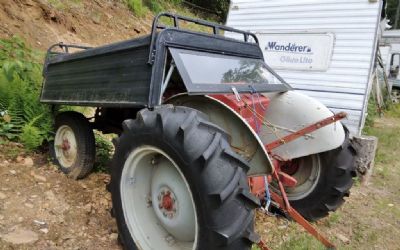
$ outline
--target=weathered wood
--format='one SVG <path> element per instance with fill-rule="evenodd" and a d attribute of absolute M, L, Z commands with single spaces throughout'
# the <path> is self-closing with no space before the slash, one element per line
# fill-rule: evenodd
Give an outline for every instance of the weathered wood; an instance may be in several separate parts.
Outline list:
<path fill-rule="evenodd" d="M 352 138 L 352 145 L 357 152 L 356 160 L 355 164 L 358 177 L 360 180 L 362 185 L 368 185 L 371 176 L 373 171 L 374 161 L 375 156 L 378 143 L 378 138 L 373 136 L 356 136 Z"/>

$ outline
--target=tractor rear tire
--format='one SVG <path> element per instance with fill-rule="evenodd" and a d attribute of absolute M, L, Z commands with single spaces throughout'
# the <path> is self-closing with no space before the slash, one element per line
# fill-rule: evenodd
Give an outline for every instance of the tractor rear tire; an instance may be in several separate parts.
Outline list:
<path fill-rule="evenodd" d="M 260 205 L 258 200 L 251 194 L 248 186 L 246 173 L 249 167 L 247 163 L 231 150 L 226 134 L 222 129 L 207 121 L 204 115 L 198 111 L 190 108 L 168 105 L 151 110 L 145 109 L 139 112 L 135 120 L 127 120 L 123 122 L 123 134 L 115 141 L 116 147 L 111 172 L 111 181 L 110 190 L 112 195 L 113 213 L 116 218 L 120 242 L 125 249 L 140 249 L 144 250 L 155 249 L 171 250 L 180 249 L 219 250 L 250 249 L 259 237 L 253 232 L 254 209 Z"/>
<path fill-rule="evenodd" d="M 51 158 L 54 164 L 58 166 L 61 171 L 73 179 L 81 179 L 87 176 L 91 171 L 93 167 L 95 159 L 95 140 L 93 131 L 86 117 L 80 113 L 71 111 L 67 111 L 56 116 L 55 123 L 55 138 L 53 142 L 50 142 L 49 149 Z"/>
<path fill-rule="evenodd" d="M 342 146 L 333 150 L 305 157 L 314 159 L 313 162 L 318 162 L 319 166 L 319 173 L 314 181 L 315 183 L 306 195 L 298 199 L 294 199 L 291 195 L 290 188 L 287 192 L 291 205 L 305 218 L 310 221 L 315 221 L 327 216 L 328 216 L 329 212 L 332 212 L 339 208 L 344 202 L 344 197 L 348 197 L 353 183 L 353 179 L 356 175 L 355 166 L 354 162 L 356 153 L 354 149 L 351 145 L 348 136 L 348 131 L 346 131 L 346 138 Z"/>

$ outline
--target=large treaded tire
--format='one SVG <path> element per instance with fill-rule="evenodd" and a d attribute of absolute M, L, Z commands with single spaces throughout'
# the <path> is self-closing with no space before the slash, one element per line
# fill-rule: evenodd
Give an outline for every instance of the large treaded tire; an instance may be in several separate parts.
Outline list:
<path fill-rule="evenodd" d="M 95 159 L 95 139 L 93 131 L 88 121 L 85 116 L 80 113 L 72 111 L 67 111 L 57 115 L 55 119 L 55 132 L 62 126 L 68 126 L 74 133 L 77 144 L 77 155 L 75 160 L 72 166 L 68 167 L 63 166 L 59 161 L 56 156 L 54 141 L 50 142 L 49 149 L 52 162 L 57 165 L 61 171 L 70 177 L 74 179 L 81 179 L 87 176 L 91 171 L 93 167 Z"/>
<path fill-rule="evenodd" d="M 253 243 L 259 239 L 253 230 L 254 216 L 254 209 L 259 205 L 259 201 L 251 194 L 248 186 L 246 173 L 249 167 L 247 163 L 232 151 L 227 141 L 227 136 L 225 132 L 214 124 L 208 122 L 203 114 L 196 110 L 185 107 L 176 107 L 169 105 L 157 108 L 153 111 L 145 109 L 138 113 L 136 120 L 126 120 L 123 124 L 123 134 L 115 141 L 116 149 L 112 164 L 110 189 L 112 194 L 113 212 L 117 222 L 120 242 L 125 249 L 137 249 L 126 223 L 122 206 L 121 197 L 120 183 L 125 161 L 130 153 L 136 148 L 145 145 L 159 148 L 175 161 L 188 182 L 196 208 L 198 229 L 196 249 L 203 250 L 223 249 L 236 250 L 242 250 L 251 249 Z"/>
<path fill-rule="evenodd" d="M 333 150 L 321 153 L 319 155 L 321 162 L 321 172 L 316 186 L 310 194 L 302 199 L 290 201 L 292 206 L 309 221 L 315 221 L 327 216 L 331 212 L 335 211 L 345 202 L 344 198 L 350 196 L 350 190 L 353 184 L 353 179 L 356 175 L 354 160 L 356 152 L 350 143 L 347 128 L 346 131 L 346 138 L 342 146 Z"/>

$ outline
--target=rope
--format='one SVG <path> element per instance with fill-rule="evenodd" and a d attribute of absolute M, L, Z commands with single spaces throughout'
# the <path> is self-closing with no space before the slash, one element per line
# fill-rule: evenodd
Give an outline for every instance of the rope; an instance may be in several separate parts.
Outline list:
<path fill-rule="evenodd" d="M 266 212 L 268 212 L 271 202 L 271 197 L 269 189 L 269 185 L 267 176 L 264 176 L 265 186 L 265 196 L 266 204 L 264 208 Z"/>

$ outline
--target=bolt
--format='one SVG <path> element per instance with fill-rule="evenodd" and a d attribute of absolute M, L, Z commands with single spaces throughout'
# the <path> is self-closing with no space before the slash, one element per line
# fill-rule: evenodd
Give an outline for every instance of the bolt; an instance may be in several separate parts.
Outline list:
<path fill-rule="evenodd" d="M 151 164 L 154 165 L 158 164 L 157 163 L 157 160 L 153 157 L 151 160 Z"/>
<path fill-rule="evenodd" d="M 168 217 L 171 219 L 173 218 L 173 214 L 171 212 Z"/>
<path fill-rule="evenodd" d="M 159 209 L 162 209 L 163 207 L 162 203 L 159 203 Z"/>
<path fill-rule="evenodd" d="M 148 209 L 150 207 L 152 207 L 152 201 L 148 196 L 147 201 L 147 205 Z"/>
<path fill-rule="evenodd" d="M 131 177 L 130 179 L 129 177 L 129 184 L 132 185 L 135 183 L 135 178 Z"/>
<path fill-rule="evenodd" d="M 167 217 L 167 213 L 165 212 L 163 212 L 163 216 L 166 217 Z"/>

